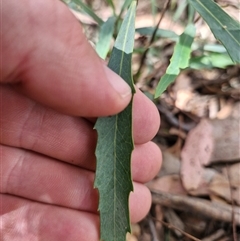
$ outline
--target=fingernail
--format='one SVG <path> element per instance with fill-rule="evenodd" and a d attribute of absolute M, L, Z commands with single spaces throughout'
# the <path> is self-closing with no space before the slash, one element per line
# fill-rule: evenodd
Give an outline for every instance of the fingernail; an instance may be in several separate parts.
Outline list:
<path fill-rule="evenodd" d="M 127 96 L 131 95 L 132 92 L 130 87 L 123 79 L 110 69 L 106 66 L 104 65 L 105 72 L 108 79 L 108 80 L 114 89 L 124 98 Z"/>

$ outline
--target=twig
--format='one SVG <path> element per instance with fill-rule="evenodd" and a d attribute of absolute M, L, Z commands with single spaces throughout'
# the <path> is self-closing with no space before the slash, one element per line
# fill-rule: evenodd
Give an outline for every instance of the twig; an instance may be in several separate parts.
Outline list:
<path fill-rule="evenodd" d="M 135 73 L 136 78 L 138 78 L 141 72 L 143 65 L 144 65 L 147 54 L 150 48 L 150 47 L 154 41 L 157 31 L 162 20 L 166 12 L 171 1 L 169 0 L 166 2 L 161 15 L 158 22 L 155 27 L 153 33 L 149 42 L 141 58 L 140 65 L 136 74 Z"/>
<path fill-rule="evenodd" d="M 201 240 L 204 241 L 210 241 L 217 240 L 222 237 L 225 233 L 226 232 L 222 229 L 217 230 L 214 234 L 213 234 Z"/>
<path fill-rule="evenodd" d="M 232 212 L 232 227 L 233 237 L 233 241 L 237 241 L 236 226 L 235 218 L 234 213 L 234 206 L 233 195 L 231 183 L 229 172 L 229 167 L 227 164 L 226 169 L 227 177 L 229 184 L 230 194 L 231 198 Z"/>
<path fill-rule="evenodd" d="M 172 194 L 159 191 L 151 190 L 152 194 L 152 199 L 153 203 L 162 205 L 163 206 L 170 207 L 178 210 L 187 211 L 191 213 L 196 213 L 200 215 L 204 216 L 210 219 L 220 220 L 228 223 L 232 222 L 232 214 L 233 210 L 231 206 L 227 204 L 213 203 L 209 201 L 204 199 L 179 195 Z M 235 219 L 236 225 L 240 225 L 240 208 L 235 207 L 234 212 Z"/>
<path fill-rule="evenodd" d="M 161 223 L 169 229 L 173 229 L 178 231 L 184 235 L 185 236 L 195 241 L 201 241 L 200 239 L 196 238 L 193 236 L 180 229 L 169 223 L 165 222 L 161 220 L 155 219 L 157 218 L 152 217 L 153 219 Z"/>
<path fill-rule="evenodd" d="M 205 87 L 211 85 L 220 85 L 225 83 L 230 81 L 229 80 L 238 75 L 238 72 L 234 72 L 232 73 L 227 75 L 227 77 L 223 77 L 219 75 L 219 76 L 213 79 L 200 81 L 195 81 L 192 85 L 193 89 L 199 89 L 197 88 Z M 201 80 L 200 78 L 196 78 L 199 80 Z M 196 79 L 195 77 L 194 78 Z"/>
<path fill-rule="evenodd" d="M 196 125 L 197 124 L 192 122 L 190 123 L 179 123 L 179 120 L 175 117 L 173 113 L 167 109 L 167 108 L 160 104 L 158 104 L 157 107 L 159 111 L 159 112 L 163 113 L 171 125 L 172 124 L 174 126 L 178 127 L 185 131 L 189 131 L 195 127 Z"/>
<path fill-rule="evenodd" d="M 159 241 L 157 234 L 156 228 L 153 221 L 151 217 L 148 218 L 149 227 L 151 231 L 152 235 L 152 241 Z"/>

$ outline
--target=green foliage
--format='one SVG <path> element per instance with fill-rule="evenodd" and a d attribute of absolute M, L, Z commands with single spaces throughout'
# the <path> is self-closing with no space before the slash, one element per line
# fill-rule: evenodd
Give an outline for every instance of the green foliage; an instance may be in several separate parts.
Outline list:
<path fill-rule="evenodd" d="M 176 10 L 173 16 L 173 19 L 175 22 L 179 20 L 179 19 L 183 13 L 185 9 L 186 9 L 188 4 L 187 5 L 187 1 L 182 1 L 179 6 Z"/>
<path fill-rule="evenodd" d="M 121 17 L 123 13 L 127 8 L 128 10 L 128 8 L 133 0 L 125 0 L 123 5 L 122 6 L 119 16 L 120 17 Z"/>
<path fill-rule="evenodd" d="M 96 151 L 97 163 L 95 182 L 95 187 L 98 188 L 100 198 L 99 203 L 101 234 L 101 239 L 105 241 L 124 241 L 127 232 L 130 232 L 130 226 L 128 202 L 129 194 L 133 189 L 131 175 L 131 154 L 133 149 L 132 130 L 132 100 L 127 108 L 117 115 L 98 118 L 95 127 L 98 133 L 98 139 Z M 131 87 L 133 93 L 135 92 L 131 72 L 131 60 L 134 42 L 134 28 L 136 3 L 134 0 L 124 20 L 116 40 L 110 59 L 108 66 L 116 73 L 122 77 Z"/>
<path fill-rule="evenodd" d="M 189 63 L 189 67 L 193 69 L 199 69 L 197 70 L 204 69 L 221 68 L 223 69 L 229 66 L 233 65 L 233 63 L 231 59 L 227 53 L 224 54 L 220 53 L 213 52 L 209 52 L 201 56 L 193 57 L 191 58 Z"/>
<path fill-rule="evenodd" d="M 113 37 L 114 29 L 116 18 L 114 17 L 110 17 L 106 22 L 101 25 L 100 30 L 99 36 L 99 40 L 96 45 L 96 50 L 99 56 L 103 59 L 105 59 L 109 51 L 111 43 Z"/>
<path fill-rule="evenodd" d="M 94 11 L 88 6 L 81 1 L 83 0 L 64 0 L 65 3 L 67 3 L 69 7 L 77 11 L 81 11 L 81 10 L 86 13 L 91 17 L 101 26 L 104 22 L 100 17 L 96 15 Z"/>
<path fill-rule="evenodd" d="M 212 0 L 183 0 L 173 15 L 174 20 L 179 20 L 182 14 L 187 10 L 188 19 L 185 22 L 186 26 L 184 31 L 180 36 L 173 31 L 168 29 L 161 29 L 157 26 L 153 27 L 145 27 L 135 30 L 142 35 L 152 37 L 153 41 L 163 38 L 168 39 L 170 43 L 176 42 L 170 62 L 156 89 L 155 98 L 161 95 L 166 89 L 176 78 L 179 74 L 181 70 L 188 68 L 199 69 L 224 68 L 235 63 L 240 63 L 240 24 L 229 16 Z M 95 182 L 95 187 L 99 189 L 100 200 L 99 203 L 101 234 L 101 238 L 105 241 L 125 241 L 126 232 L 130 232 L 128 201 L 130 191 L 132 191 L 132 184 L 130 168 L 131 154 L 133 149 L 132 130 L 132 101 L 127 108 L 119 114 L 114 116 L 98 118 L 95 127 L 98 133 L 98 141 L 96 150 L 97 162 L 97 166 Z M 131 72 L 131 63 L 134 41 L 134 19 L 136 7 L 136 1 L 130 0 L 125 0 L 118 14 L 113 0 L 108 0 L 104 1 L 112 8 L 112 16 L 105 22 L 87 5 L 81 0 L 62 0 L 70 7 L 75 10 L 85 12 L 95 20 L 99 26 L 99 40 L 96 45 L 96 50 L 100 57 L 104 59 L 108 54 L 112 41 L 118 33 L 110 58 L 108 66 L 119 75 L 131 86 L 133 93 L 134 89 Z M 199 13 L 209 26 L 214 35 L 224 46 L 217 44 L 210 45 L 198 40 L 194 42 L 195 34 L 195 29 L 193 22 L 196 10 Z M 161 54 L 152 42 L 146 46 L 159 56 Z M 152 13 L 155 21 L 156 9 L 156 0 L 151 0 Z M 134 51 L 144 55 L 146 52 L 146 48 L 140 47 Z M 127 14 L 122 24 L 122 17 L 128 7 L 132 4 Z M 176 5 L 179 1 L 172 1 L 172 5 Z"/>
<path fill-rule="evenodd" d="M 174 49 L 174 52 L 170 61 L 170 64 L 167 69 L 166 72 L 160 80 L 160 81 L 156 89 L 155 98 L 159 97 L 166 89 L 169 85 L 169 84 L 173 82 L 179 74 L 180 73 L 180 69 L 184 69 L 188 67 L 189 63 L 189 60 L 191 52 L 191 45 L 192 45 L 195 34 L 195 28 L 193 24 L 189 24 L 186 28 L 182 35 L 180 36 L 178 41 L 177 42 Z"/>
<path fill-rule="evenodd" d="M 174 31 L 162 29 L 158 28 L 160 29 L 157 29 L 155 36 L 157 38 L 168 38 L 175 41 L 178 40 L 179 37 Z M 152 35 L 154 32 L 154 28 L 152 27 L 143 27 L 141 28 L 137 28 L 136 31 L 137 32 L 142 35 L 148 36 L 152 36 Z"/>
<path fill-rule="evenodd" d="M 107 5 L 110 5 L 113 11 L 113 15 L 115 16 L 116 15 L 114 2 L 111 0 L 107 0 L 105 1 L 109 4 Z"/>
<path fill-rule="evenodd" d="M 222 10 L 222 8 L 217 5 L 214 1 L 210 0 L 206 1 L 194 0 L 188 0 L 193 7 L 195 8 L 208 24 L 215 37 L 224 45 L 233 61 L 239 63 L 240 63 L 240 23 L 231 18 L 227 13 Z"/>

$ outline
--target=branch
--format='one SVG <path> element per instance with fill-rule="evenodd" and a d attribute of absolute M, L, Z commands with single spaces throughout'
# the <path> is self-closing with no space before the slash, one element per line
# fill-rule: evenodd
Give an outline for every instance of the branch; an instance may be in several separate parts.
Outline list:
<path fill-rule="evenodd" d="M 200 214 L 210 219 L 220 220 L 221 221 L 228 222 L 228 223 L 232 222 L 232 214 L 234 213 L 235 220 L 235 224 L 240 226 L 240 208 L 235 206 L 234 211 L 232 207 L 232 206 L 227 204 L 213 203 L 210 201 L 204 199 L 173 194 L 157 191 L 151 190 L 153 203 L 183 211 L 187 211 L 191 213 L 195 213 Z"/>

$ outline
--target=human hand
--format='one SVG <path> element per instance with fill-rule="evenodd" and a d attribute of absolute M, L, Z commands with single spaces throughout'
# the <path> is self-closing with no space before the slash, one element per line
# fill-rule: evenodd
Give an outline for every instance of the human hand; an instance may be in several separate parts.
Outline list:
<path fill-rule="evenodd" d="M 130 89 L 123 80 L 106 67 L 86 40 L 77 21 L 72 15 L 64 4 L 57 0 L 44 1 L 40 0 L 24 0 L 20 3 L 13 0 L 3 0 L 1 7 L 2 17 L 2 29 L 1 33 L 2 47 L 1 80 L 0 92 L 1 100 L 0 132 L 1 152 L 1 219 L 2 223 L 0 236 L 7 241 L 63 241 L 95 241 L 99 240 L 98 192 L 93 189 L 94 173 L 96 162 L 94 154 L 97 136 L 93 129 L 94 121 L 93 117 L 111 115 L 119 112 L 124 109 L 129 102 L 131 97 Z M 143 218 L 148 211 L 151 204 L 151 197 L 150 193 L 143 183 L 149 181 L 160 169 L 161 155 L 158 147 L 150 141 L 155 134 L 159 126 L 159 116 L 155 106 L 138 90 L 134 97 L 133 122 L 133 131 L 135 146 L 132 157 L 132 172 L 134 183 L 134 191 L 130 196 L 130 205 L 131 221 L 136 222 Z"/>

